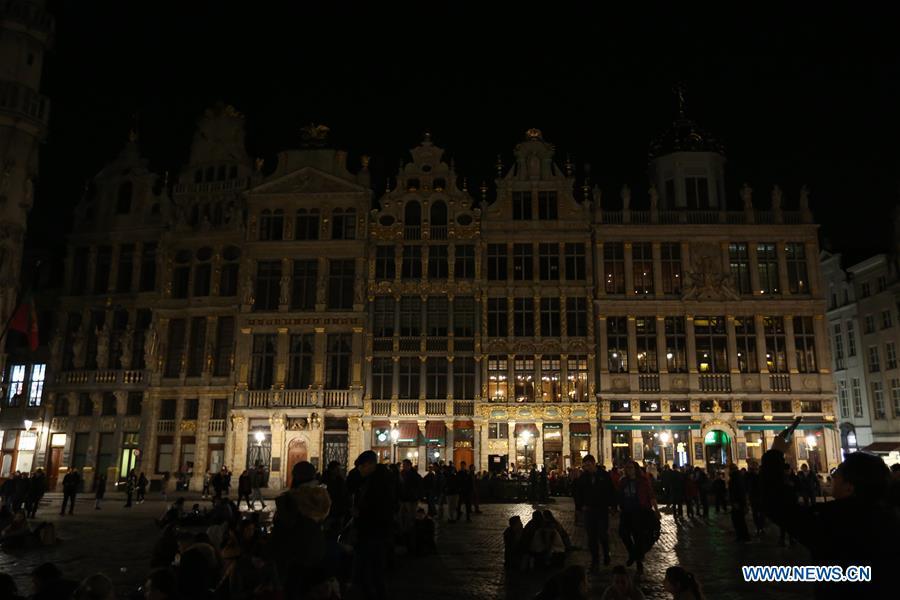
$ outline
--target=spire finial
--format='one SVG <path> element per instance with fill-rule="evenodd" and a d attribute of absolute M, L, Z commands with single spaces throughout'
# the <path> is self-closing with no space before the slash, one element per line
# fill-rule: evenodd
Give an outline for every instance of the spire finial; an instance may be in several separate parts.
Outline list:
<path fill-rule="evenodd" d="M 432 143 L 431 140 L 431 135 L 430 131 L 426 130 L 424 134 L 423 144 L 427 145 Z"/>
<path fill-rule="evenodd" d="M 485 181 L 483 181 L 480 187 L 480 190 L 483 202 L 486 202 L 487 198 L 487 193 L 488 189 L 487 185 Z"/>
<path fill-rule="evenodd" d="M 678 108 L 678 118 L 684 118 L 686 110 L 685 93 L 685 86 L 683 82 L 679 82 L 674 86 L 673 90 L 676 95 L 676 97 Z"/>
<path fill-rule="evenodd" d="M 503 165 L 501 153 L 497 155 L 496 165 L 496 169 L 498 178 L 501 178 L 503 173 Z"/>

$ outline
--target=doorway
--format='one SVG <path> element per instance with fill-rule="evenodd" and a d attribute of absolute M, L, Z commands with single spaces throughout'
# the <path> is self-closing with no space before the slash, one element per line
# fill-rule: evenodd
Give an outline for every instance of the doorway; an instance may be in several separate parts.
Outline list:
<path fill-rule="evenodd" d="M 47 475 L 48 479 L 48 489 L 55 492 L 58 479 L 62 456 L 63 447 L 51 447 L 48 464 L 48 471 Z"/>
<path fill-rule="evenodd" d="M 290 488 L 292 484 L 292 474 L 294 465 L 300 462 L 308 460 L 308 451 L 306 441 L 299 438 L 295 438 L 289 443 L 288 450 L 288 456 L 286 478 L 287 487 Z"/>
<path fill-rule="evenodd" d="M 726 433 L 720 430 L 709 430 L 704 437 L 705 456 L 709 471 L 723 469 L 731 462 L 731 450 L 730 439 Z"/>

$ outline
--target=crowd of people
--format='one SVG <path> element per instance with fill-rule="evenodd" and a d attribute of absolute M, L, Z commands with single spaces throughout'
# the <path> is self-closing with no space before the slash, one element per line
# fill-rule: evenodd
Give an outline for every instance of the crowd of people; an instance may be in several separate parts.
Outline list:
<path fill-rule="evenodd" d="M 731 464 L 727 472 L 707 471 L 700 467 L 656 468 L 631 461 L 609 470 L 587 454 L 579 467 L 562 475 L 533 468 L 506 476 L 477 472 L 472 465 L 431 464 L 423 476 L 408 459 L 396 465 L 382 464 L 374 452 L 362 452 L 345 478 L 341 464 L 332 463 L 320 474 L 310 462 L 296 463 L 291 474 L 291 488 L 276 498 L 274 510 L 266 511 L 261 491 L 268 473 L 257 467 L 238 476 L 236 501 L 230 497 L 231 474 L 226 468 L 207 477 L 203 496 L 211 496 L 210 508 L 176 499 L 156 522 L 160 530 L 140 597 L 155 599 L 241 599 L 245 598 L 328 599 L 344 597 L 387 598 L 386 581 L 401 553 L 412 559 L 437 552 L 436 523 L 472 522 L 488 483 L 511 479 L 526 483 L 535 502 L 546 500 L 555 478 L 573 497 L 576 510 L 575 529 L 569 532 L 549 509 L 535 510 L 527 524 L 513 516 L 503 535 L 505 568 L 510 575 L 525 572 L 547 577 L 538 599 L 588 599 L 587 575 L 609 566 L 610 585 L 601 595 L 606 599 L 643 598 L 640 585 L 645 559 L 662 531 L 659 504 L 667 504 L 676 522 L 708 519 L 711 510 L 729 514 L 737 543 L 750 541 L 749 517 L 757 536 L 774 522 L 785 545 L 793 540 L 809 548 L 816 564 L 871 565 L 877 575 L 874 584 L 817 587 L 817 598 L 843 597 L 852 588 L 868 598 L 887 598 L 897 589 L 896 540 L 900 534 L 900 467 L 892 475 L 879 458 L 863 453 L 852 454 L 831 476 L 832 501 L 821 503 L 816 474 L 804 467 L 793 473 L 784 457 L 786 442 L 778 435 L 772 450 L 743 470 Z M 41 471 L 31 475 L 18 474 L 0 485 L 0 540 L 6 550 L 30 538 L 53 544 L 54 528 L 29 525 L 47 485 Z M 65 580 L 57 567 L 46 563 L 33 572 L 34 598 L 115 598 L 111 581 L 100 574 L 78 583 Z M 699 600 L 704 597 L 695 576 L 679 566 L 666 570 L 664 588 L 678 600 Z M 610 515 L 617 516 L 617 533 L 628 554 L 625 563 L 611 566 Z M 63 482 L 63 512 L 70 514 L 82 480 L 74 469 Z M 131 472 L 124 482 L 128 507 L 136 491 L 140 503 L 147 489 L 146 477 Z M 571 563 L 568 554 L 579 547 L 572 540 L 584 541 L 591 558 L 588 569 Z M 12 579 L 0 577 L 0 599 L 16 598 Z"/>

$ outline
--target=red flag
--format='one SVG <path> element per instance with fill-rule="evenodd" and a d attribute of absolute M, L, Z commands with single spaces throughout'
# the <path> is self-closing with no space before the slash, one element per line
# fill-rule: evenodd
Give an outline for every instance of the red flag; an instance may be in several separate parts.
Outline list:
<path fill-rule="evenodd" d="M 39 341 L 38 320 L 33 300 L 29 297 L 19 304 L 10 321 L 9 328 L 14 331 L 17 331 L 28 337 L 29 347 L 31 351 L 35 351 L 39 345 Z"/>

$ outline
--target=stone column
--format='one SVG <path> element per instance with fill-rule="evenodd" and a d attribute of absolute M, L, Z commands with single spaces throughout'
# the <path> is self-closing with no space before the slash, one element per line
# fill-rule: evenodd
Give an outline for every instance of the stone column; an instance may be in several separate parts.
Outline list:
<path fill-rule="evenodd" d="M 252 329 L 249 327 L 241 327 L 237 342 L 235 353 L 235 364 L 239 365 L 236 384 L 238 389 L 247 390 L 249 379 L 249 367 L 252 348 Z"/>
<path fill-rule="evenodd" d="M 362 420 L 360 416 L 350 416 L 347 421 L 348 423 L 348 462 L 350 466 L 358 455 L 363 451 L 369 449 L 371 436 L 366 434 L 369 431 L 364 428 Z"/>
<path fill-rule="evenodd" d="M 351 380 L 351 389 L 361 389 L 363 384 L 363 363 L 365 359 L 364 354 L 364 336 L 362 327 L 353 327 L 352 331 Z"/>
<path fill-rule="evenodd" d="M 533 440 L 534 452 L 534 464 L 539 466 L 544 464 L 543 449 L 543 422 L 534 422 L 537 430 Z"/>
<path fill-rule="evenodd" d="M 564 468 L 567 456 L 571 462 L 570 424 L 568 417 L 563 417 L 561 432 L 562 438 L 562 449 L 563 459 L 561 464 Z"/>
<path fill-rule="evenodd" d="M 208 470 L 208 466 L 207 462 L 208 456 L 209 421 L 211 417 L 212 409 L 212 399 L 208 398 L 200 398 L 199 402 L 197 424 L 195 435 L 195 455 L 193 473 L 190 483 L 190 489 L 195 490 L 202 490 L 203 481 L 205 474 Z"/>
<path fill-rule="evenodd" d="M 590 425 L 591 435 L 589 449 L 590 447 L 590 453 L 594 455 L 595 457 L 599 456 L 599 437 L 598 423 L 596 419 L 590 419 Z"/>
<path fill-rule="evenodd" d="M 428 462 L 427 451 L 427 440 L 425 440 L 426 419 L 417 419 L 417 428 L 419 432 L 419 437 L 420 443 L 417 449 L 418 451 L 418 460 L 416 466 L 420 474 L 425 473 L 427 469 Z"/>
<path fill-rule="evenodd" d="M 693 315 L 686 315 L 685 326 L 686 332 L 686 360 L 689 373 L 697 373 L 697 361 L 696 340 L 694 326 L 694 319 Z"/>
<path fill-rule="evenodd" d="M 226 453 L 230 458 L 227 465 L 230 470 L 236 473 L 239 473 L 246 468 L 247 436 L 247 421 L 243 415 L 232 415 L 231 420 L 231 435 L 225 439 L 231 444 L 230 453 Z"/>
<path fill-rule="evenodd" d="M 628 373 L 638 373 L 637 362 L 637 352 L 636 329 L 636 320 L 634 315 L 628 315 L 627 320 L 627 339 L 628 346 L 627 350 L 628 364 Z"/>
<path fill-rule="evenodd" d="M 487 445 L 486 441 L 482 436 L 486 434 L 486 429 L 482 420 L 473 420 L 474 435 L 473 436 L 473 460 L 475 465 L 476 471 L 480 471 L 486 467 L 487 463 L 486 454 L 483 458 L 482 454 L 486 453 Z"/>
<path fill-rule="evenodd" d="M 788 370 L 792 374 L 798 373 L 795 341 L 794 336 L 793 315 L 784 315 L 785 343 L 785 349 L 787 357 Z"/>
<path fill-rule="evenodd" d="M 279 413 L 272 413 L 269 418 L 270 422 L 271 440 L 271 463 L 279 462 L 279 470 L 277 474 L 273 472 L 269 479 L 269 488 L 274 491 L 281 489 L 286 484 L 288 473 L 286 473 L 287 463 L 286 465 L 287 457 L 284 452 L 285 448 L 285 419 L 283 414 Z"/>
<path fill-rule="evenodd" d="M 656 336 L 657 360 L 659 367 L 659 372 L 662 374 L 668 373 L 668 367 L 666 353 L 665 316 L 656 316 Z"/>
<path fill-rule="evenodd" d="M 652 242 L 653 275 L 655 297 L 660 297 L 664 296 L 663 287 L 662 267 L 661 242 Z"/>
<path fill-rule="evenodd" d="M 515 468 L 517 452 L 516 445 L 517 439 L 515 435 L 515 430 L 516 422 L 513 420 L 508 420 L 508 441 L 509 445 L 508 452 L 508 463 L 511 467 Z"/>
<path fill-rule="evenodd" d="M 816 314 L 813 319 L 813 329 L 815 337 L 815 346 L 817 371 L 821 373 L 830 373 L 831 358 L 829 350 L 828 335 L 826 324 L 825 315 L 820 314 Z"/>
<path fill-rule="evenodd" d="M 277 390 L 284 390 L 287 376 L 289 347 L 288 327 L 278 327 L 277 330 L 274 387 Z"/>
<path fill-rule="evenodd" d="M 781 294 L 786 295 L 790 294 L 788 273 L 787 272 L 787 263 L 785 250 L 786 242 L 780 239 L 776 244 L 776 254 L 778 267 L 779 283 Z"/>
<path fill-rule="evenodd" d="M 735 317 L 732 315 L 726 315 L 727 346 L 729 371 L 732 373 L 740 373 L 737 355 L 736 333 L 735 324 Z"/>
<path fill-rule="evenodd" d="M 606 295 L 605 282 L 606 282 L 604 270 L 604 257 L 603 259 L 604 250 L 602 241 L 595 244 L 596 257 L 594 271 L 595 291 L 598 298 Z"/>
<path fill-rule="evenodd" d="M 599 367 L 601 375 L 609 373 L 608 351 L 607 328 L 607 320 L 606 316 L 600 316 L 598 320 L 598 328 L 597 337 L 599 340 Z"/>
<path fill-rule="evenodd" d="M 322 389 L 325 385 L 325 364 L 327 348 L 327 339 L 324 327 L 315 327 L 314 350 L 314 380 L 313 387 Z"/>
<path fill-rule="evenodd" d="M 748 253 L 750 274 L 750 280 L 752 289 L 752 293 L 755 297 L 761 295 L 761 285 L 759 277 L 757 247 L 756 243 L 747 242 Z"/>
<path fill-rule="evenodd" d="M 757 359 L 760 373 L 764 374 L 768 373 L 768 366 L 766 360 L 765 331 L 765 323 L 763 315 L 754 315 L 754 326 L 756 334 L 756 341 Z"/>
<path fill-rule="evenodd" d="M 120 256 L 120 244 L 113 244 L 111 249 L 110 266 L 110 271 L 108 281 L 108 291 L 112 292 L 116 290 L 117 286 L 118 272 L 118 263 Z"/>

